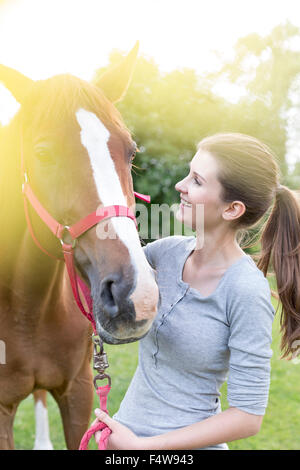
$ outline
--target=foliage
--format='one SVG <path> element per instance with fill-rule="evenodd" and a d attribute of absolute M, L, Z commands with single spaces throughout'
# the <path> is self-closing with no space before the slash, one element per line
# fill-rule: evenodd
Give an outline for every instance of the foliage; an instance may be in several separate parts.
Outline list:
<path fill-rule="evenodd" d="M 286 184 L 291 188 L 295 190 L 299 190 L 300 188 L 300 161 L 298 161 L 297 163 L 296 161 L 295 167 L 292 173 L 289 174 L 286 178 Z"/>
<path fill-rule="evenodd" d="M 286 135 L 287 111 L 294 106 L 290 91 L 294 88 L 294 93 L 299 93 L 300 61 L 300 50 L 294 46 L 300 36 L 300 29 L 288 22 L 275 27 L 265 38 L 257 34 L 251 34 L 238 40 L 235 47 L 235 56 L 233 61 L 224 64 L 222 68 L 218 71 L 217 78 L 226 76 L 233 83 L 244 86 L 248 92 L 245 98 L 238 104 L 245 109 L 250 120 L 252 119 L 252 133 L 263 140 L 273 148 L 279 158 L 283 175 L 287 175 L 287 169 L 284 157 L 286 152 Z"/>

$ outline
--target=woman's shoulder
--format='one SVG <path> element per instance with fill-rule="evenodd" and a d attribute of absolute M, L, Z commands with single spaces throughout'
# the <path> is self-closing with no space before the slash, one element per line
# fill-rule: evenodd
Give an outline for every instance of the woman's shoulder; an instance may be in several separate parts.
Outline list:
<path fill-rule="evenodd" d="M 250 289 L 254 287 L 260 286 L 265 287 L 269 285 L 268 282 L 263 273 L 257 266 L 255 262 L 250 255 L 245 254 L 238 262 L 233 265 L 232 270 L 231 282 L 235 285 L 242 285 L 246 288 L 248 285 Z"/>
<path fill-rule="evenodd" d="M 231 276 L 227 279 L 228 307 L 234 309 L 242 307 L 246 310 L 257 309 L 261 306 L 263 306 L 273 314 L 274 310 L 271 301 L 271 289 L 268 281 L 261 270 L 257 266 L 254 260 L 247 254 L 243 260 L 235 265 L 231 271 Z"/>

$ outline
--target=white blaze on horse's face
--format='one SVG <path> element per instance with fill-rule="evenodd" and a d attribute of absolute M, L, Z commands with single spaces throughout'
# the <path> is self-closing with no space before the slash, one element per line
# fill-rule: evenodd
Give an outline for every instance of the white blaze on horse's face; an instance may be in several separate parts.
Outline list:
<path fill-rule="evenodd" d="M 81 141 L 83 145 L 87 150 L 90 160 L 96 186 L 99 198 L 103 206 L 118 205 L 127 206 L 126 198 L 123 193 L 119 177 L 109 150 L 108 143 L 110 136 L 109 131 L 95 114 L 81 108 L 76 114 L 77 120 L 81 128 Z M 136 321 L 145 320 L 153 320 L 157 312 L 156 308 L 158 300 L 158 289 L 149 265 L 143 252 L 135 225 L 133 221 L 126 217 L 112 217 L 110 220 L 117 235 L 123 244 L 127 247 L 132 264 L 135 270 L 136 278 L 136 287 L 130 298 L 134 304 L 136 313 Z M 145 333 L 149 328 L 149 324 L 145 326 Z"/>

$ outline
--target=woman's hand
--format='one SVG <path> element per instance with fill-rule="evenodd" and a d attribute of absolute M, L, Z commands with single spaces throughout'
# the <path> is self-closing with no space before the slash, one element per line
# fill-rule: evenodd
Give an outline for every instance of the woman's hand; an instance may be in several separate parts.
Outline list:
<path fill-rule="evenodd" d="M 92 423 L 94 424 L 98 421 L 105 423 L 112 431 L 108 439 L 107 450 L 138 450 L 143 449 L 143 439 L 136 436 L 130 429 L 113 419 L 107 414 L 100 409 L 96 409 L 95 414 L 98 418 Z M 101 431 L 95 432 L 95 439 L 98 445 L 101 435 Z"/>

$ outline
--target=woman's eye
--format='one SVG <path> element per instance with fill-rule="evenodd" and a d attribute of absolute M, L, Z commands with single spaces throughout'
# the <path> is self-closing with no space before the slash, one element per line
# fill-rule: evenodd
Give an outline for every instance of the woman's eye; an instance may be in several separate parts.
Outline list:
<path fill-rule="evenodd" d="M 201 186 L 202 185 L 200 181 L 195 178 L 194 179 L 195 184 L 198 184 L 196 185 Z"/>

